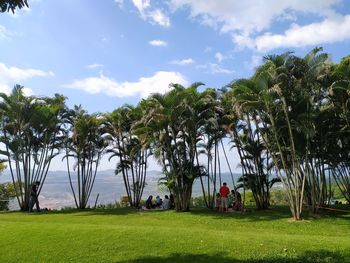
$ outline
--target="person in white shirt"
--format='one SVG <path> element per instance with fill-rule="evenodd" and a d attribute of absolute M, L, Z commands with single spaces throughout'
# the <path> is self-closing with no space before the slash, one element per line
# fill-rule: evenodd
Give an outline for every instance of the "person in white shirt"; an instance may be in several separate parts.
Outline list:
<path fill-rule="evenodd" d="M 165 197 L 162 204 L 162 209 L 170 209 L 171 205 L 170 199 L 169 199 L 168 195 L 165 195 Z"/>

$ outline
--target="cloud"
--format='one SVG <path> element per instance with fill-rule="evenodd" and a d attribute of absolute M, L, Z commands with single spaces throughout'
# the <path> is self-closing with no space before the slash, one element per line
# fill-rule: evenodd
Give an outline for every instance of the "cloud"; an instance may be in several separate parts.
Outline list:
<path fill-rule="evenodd" d="M 34 77 L 41 77 L 54 76 L 54 73 L 51 71 L 48 72 L 41 70 L 29 68 L 27 69 L 23 69 L 15 67 L 7 67 L 4 63 L 0 63 L 0 77 L 4 80 L 8 79 L 9 80 L 22 80 Z"/>
<path fill-rule="evenodd" d="M 257 50 L 262 51 L 266 51 L 271 50 L 276 48 L 287 47 L 292 47 L 313 46 L 322 44 L 327 43 L 333 43 L 342 41 L 350 39 L 350 14 L 345 16 L 339 16 L 332 18 L 323 20 L 322 22 L 308 24 L 310 25 L 301 26 L 294 24 L 287 30 L 282 34 L 277 34 L 265 33 L 264 35 L 260 36 L 255 39 L 255 45 Z"/>
<path fill-rule="evenodd" d="M 54 73 L 51 71 L 47 72 L 42 70 L 29 68 L 25 69 L 23 69 L 16 67 L 9 67 L 4 64 L 5 63 L 0 63 L 0 92 L 8 93 L 12 92 L 11 91 L 10 85 L 19 84 L 19 82 L 35 77 L 45 77 L 54 76 Z M 33 91 L 29 88 L 25 88 L 24 90 L 25 94 L 29 95 L 33 95 Z"/>
<path fill-rule="evenodd" d="M 263 60 L 263 57 L 259 55 L 253 55 L 250 60 L 251 61 L 247 61 L 244 63 L 245 67 L 249 69 L 249 70 L 253 70 L 262 64 Z"/>
<path fill-rule="evenodd" d="M 181 65 L 187 65 L 195 63 L 195 62 L 192 58 L 188 58 L 186 59 L 178 60 L 174 60 L 170 62 L 172 64 L 179 65 L 183 66 Z"/>
<path fill-rule="evenodd" d="M 283 0 L 279 1 L 273 0 L 267 0 L 263 1 L 259 0 L 247 0 L 243 1 L 229 0 L 171 0 L 171 3 L 174 8 L 188 7 L 190 11 L 191 17 L 198 18 L 202 23 L 219 29 L 223 32 L 238 31 L 249 33 L 260 32 L 270 27 L 273 21 L 277 19 L 281 20 L 293 18 L 295 12 L 309 13 L 319 15 L 332 13 L 333 7 L 341 2 L 341 0 Z"/>
<path fill-rule="evenodd" d="M 104 67 L 104 65 L 102 64 L 89 64 L 91 65 L 87 65 L 87 68 L 91 69 L 100 68 Z"/>
<path fill-rule="evenodd" d="M 215 55 L 215 57 L 220 64 L 225 58 L 226 60 L 226 58 L 221 52 L 217 52 Z"/>
<path fill-rule="evenodd" d="M 123 7 L 124 1 L 125 0 L 114 0 L 114 1 L 121 9 Z"/>
<path fill-rule="evenodd" d="M 138 81 L 134 82 L 124 82 L 120 83 L 113 79 L 106 76 L 101 72 L 98 77 L 90 77 L 78 80 L 75 80 L 70 84 L 63 85 L 64 87 L 81 90 L 91 94 L 96 94 L 101 93 L 105 94 L 109 96 L 120 97 L 134 97 L 132 96 L 146 97 L 153 93 L 159 92 L 164 93 L 169 90 L 169 83 L 178 83 L 185 86 L 189 84 L 188 83 L 184 76 L 178 72 L 157 71 L 153 76 L 149 77 L 141 77 Z"/>
<path fill-rule="evenodd" d="M 0 40 L 10 40 L 14 34 L 5 27 L 1 25 L 0 26 Z"/>
<path fill-rule="evenodd" d="M 169 44 L 165 41 L 161 40 L 151 40 L 153 41 L 149 41 L 149 44 L 153 46 L 160 46 L 164 47 L 168 45 Z"/>
<path fill-rule="evenodd" d="M 231 0 L 170 0 L 172 9 L 174 10 L 186 8 L 190 13 L 190 17 L 203 24 L 220 31 L 231 35 L 234 43 L 241 47 L 247 47 L 252 49 L 265 50 L 281 47 L 295 47 L 335 42 L 350 38 L 348 28 L 348 21 L 347 16 L 343 16 L 337 13 L 336 8 L 343 0 L 282 0 L 278 1 L 274 0 L 247 0 L 243 1 Z M 295 24 L 282 34 L 270 33 L 265 33 L 271 30 L 274 23 L 279 23 L 284 21 L 296 23 L 300 16 L 307 16 L 317 22 L 312 21 L 308 24 L 300 26 Z M 340 36 L 336 36 L 337 28 L 341 28 Z M 320 30 L 321 34 L 317 35 L 317 30 Z M 318 22 L 321 17 L 323 22 Z M 306 41 L 302 41 L 306 35 Z M 219 63 L 220 58 L 217 57 Z"/>
<path fill-rule="evenodd" d="M 150 0 L 132 0 L 133 4 L 137 8 L 142 19 L 150 21 L 153 24 L 157 24 L 163 27 L 169 27 L 171 23 L 169 18 L 161 9 L 157 8 L 153 8 L 151 5 Z"/>
<path fill-rule="evenodd" d="M 206 64 L 197 66 L 198 69 L 202 69 L 206 70 L 205 73 L 210 74 L 233 74 L 234 72 L 235 71 L 224 68 L 219 65 L 215 63 L 210 63 Z"/>

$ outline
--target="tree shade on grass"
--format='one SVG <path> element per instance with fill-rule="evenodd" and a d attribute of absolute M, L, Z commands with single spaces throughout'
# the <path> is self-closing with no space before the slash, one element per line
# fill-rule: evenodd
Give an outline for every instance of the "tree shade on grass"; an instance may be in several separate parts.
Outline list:
<path fill-rule="evenodd" d="M 290 215 L 286 206 L 268 211 L 263 211 L 240 214 L 221 214 L 205 210 L 194 210 L 188 213 L 176 213 L 172 211 L 139 212 L 129 209 L 105 210 L 67 211 L 45 214 L 26 214 L 15 212 L 0 213 L 0 245 L 2 249 L 0 256 L 0 262 L 248 262 L 350 262 L 350 213 L 324 214 L 321 218 L 297 222 L 290 220 Z"/>

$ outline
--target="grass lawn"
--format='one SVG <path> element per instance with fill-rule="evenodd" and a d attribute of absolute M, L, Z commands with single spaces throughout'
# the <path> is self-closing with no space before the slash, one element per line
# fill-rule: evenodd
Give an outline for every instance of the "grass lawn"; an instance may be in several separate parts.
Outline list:
<path fill-rule="evenodd" d="M 143 262 L 212 262 L 350 262 L 350 213 L 324 213 L 321 217 L 311 218 L 302 222 L 291 222 L 288 208 L 280 207 L 269 211 L 251 212 L 243 214 L 222 214 L 202 209 L 196 209 L 187 213 L 179 213 L 172 211 L 164 211 L 138 212 L 131 209 L 72 211 L 55 212 L 36 214 L 37 213 L 4 212 L 0 213 L 0 262 Z"/>

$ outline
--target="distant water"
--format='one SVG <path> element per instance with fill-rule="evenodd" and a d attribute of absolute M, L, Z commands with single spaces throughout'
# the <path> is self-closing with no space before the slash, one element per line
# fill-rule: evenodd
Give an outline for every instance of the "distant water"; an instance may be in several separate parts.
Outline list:
<path fill-rule="evenodd" d="M 63 171 L 50 171 L 48 174 L 41 193 L 39 197 L 40 206 L 55 209 L 59 209 L 65 207 L 75 207 L 74 200 L 68 178 L 67 172 Z M 94 205 L 97 196 L 99 193 L 98 204 L 104 204 L 113 203 L 116 201 L 120 201 L 121 196 L 126 195 L 126 193 L 122 176 L 116 176 L 113 170 L 105 170 L 97 173 L 95 184 L 90 197 L 89 203 L 90 207 Z M 146 180 L 147 184 L 144 190 L 143 199 L 145 199 L 150 195 L 155 196 L 159 194 L 162 198 L 165 194 L 169 194 L 164 187 L 159 187 L 158 183 L 160 178 L 164 175 L 159 171 L 148 171 Z M 198 196 L 202 195 L 202 191 L 200 181 L 196 180 L 193 187 L 193 196 Z M 6 170 L 0 177 L 0 182 L 11 181 L 10 173 Z M 222 180 L 227 182 L 229 186 L 232 185 L 232 180 L 229 173 L 223 173 Z M 11 204 L 11 209 L 14 210 L 18 209 L 18 205 L 15 199 Z M 236 174 L 234 174 L 235 180 L 240 176 Z"/>

